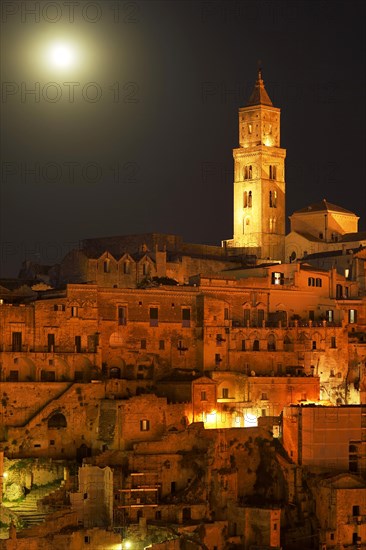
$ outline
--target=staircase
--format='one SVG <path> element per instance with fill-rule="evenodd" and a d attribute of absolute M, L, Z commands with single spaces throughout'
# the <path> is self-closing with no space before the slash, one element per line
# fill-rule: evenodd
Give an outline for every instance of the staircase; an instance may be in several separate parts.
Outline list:
<path fill-rule="evenodd" d="M 56 490 L 60 487 L 60 482 L 55 482 L 55 483 L 46 487 L 33 488 L 25 497 L 24 499 L 19 502 L 3 502 L 3 506 L 6 507 L 17 515 L 22 522 L 25 529 L 39 524 L 43 522 L 47 514 L 39 512 L 37 505 L 38 501 Z"/>

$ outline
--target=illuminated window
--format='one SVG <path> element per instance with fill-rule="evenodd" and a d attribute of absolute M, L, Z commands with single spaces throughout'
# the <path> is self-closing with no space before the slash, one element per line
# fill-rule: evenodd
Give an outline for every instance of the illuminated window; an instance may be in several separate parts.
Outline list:
<path fill-rule="evenodd" d="M 272 272 L 271 279 L 271 283 L 275 285 L 283 285 L 284 283 L 284 273 L 280 272 Z"/>
<path fill-rule="evenodd" d="M 110 271 L 110 261 L 109 259 L 105 259 L 103 263 L 103 267 L 104 273 L 109 273 Z"/>
<path fill-rule="evenodd" d="M 357 323 L 357 310 L 353 309 L 350 309 L 348 313 L 348 322 L 352 324 Z"/>
<path fill-rule="evenodd" d="M 251 134 L 252 134 L 252 128 L 253 130 L 252 125 L 250 122 L 248 125 L 248 133 Z"/>
<path fill-rule="evenodd" d="M 345 278 L 349 278 L 350 271 L 349 268 L 346 268 L 344 272 L 344 274 Z"/>
<path fill-rule="evenodd" d="M 326 313 L 326 320 L 329 322 L 333 322 L 334 318 L 334 311 L 332 310 L 327 310 Z"/>
<path fill-rule="evenodd" d="M 145 420 L 140 420 L 140 431 L 149 431 L 150 429 L 150 422 L 151 421 L 143 419 Z"/>

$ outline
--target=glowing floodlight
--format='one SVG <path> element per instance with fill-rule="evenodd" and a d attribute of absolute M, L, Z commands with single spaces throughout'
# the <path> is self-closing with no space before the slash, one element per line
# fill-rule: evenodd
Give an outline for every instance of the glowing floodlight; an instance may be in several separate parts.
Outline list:
<path fill-rule="evenodd" d="M 65 43 L 57 43 L 52 45 L 49 52 L 49 61 L 51 65 L 60 69 L 70 68 L 75 64 L 77 57 L 76 52 L 74 47 L 69 44 Z"/>
<path fill-rule="evenodd" d="M 247 412 L 244 417 L 244 427 L 254 427 L 258 426 L 258 423 L 257 416 L 251 413 L 249 413 Z"/>

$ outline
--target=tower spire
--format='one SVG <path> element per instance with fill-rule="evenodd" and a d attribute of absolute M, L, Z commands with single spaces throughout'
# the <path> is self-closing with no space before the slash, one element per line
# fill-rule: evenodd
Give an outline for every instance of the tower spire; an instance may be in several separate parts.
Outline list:
<path fill-rule="evenodd" d="M 265 88 L 264 83 L 262 76 L 262 71 L 261 64 L 262 63 L 258 62 L 258 68 L 257 79 L 252 93 L 246 105 L 247 106 L 261 105 L 274 106 Z"/>

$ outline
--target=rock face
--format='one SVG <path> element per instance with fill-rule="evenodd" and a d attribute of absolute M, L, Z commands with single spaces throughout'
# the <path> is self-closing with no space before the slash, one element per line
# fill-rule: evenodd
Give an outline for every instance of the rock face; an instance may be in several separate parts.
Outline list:
<path fill-rule="evenodd" d="M 24 487 L 19 484 L 15 483 L 6 486 L 5 492 L 4 495 L 5 499 L 11 502 L 17 501 L 18 500 L 24 497 Z"/>

